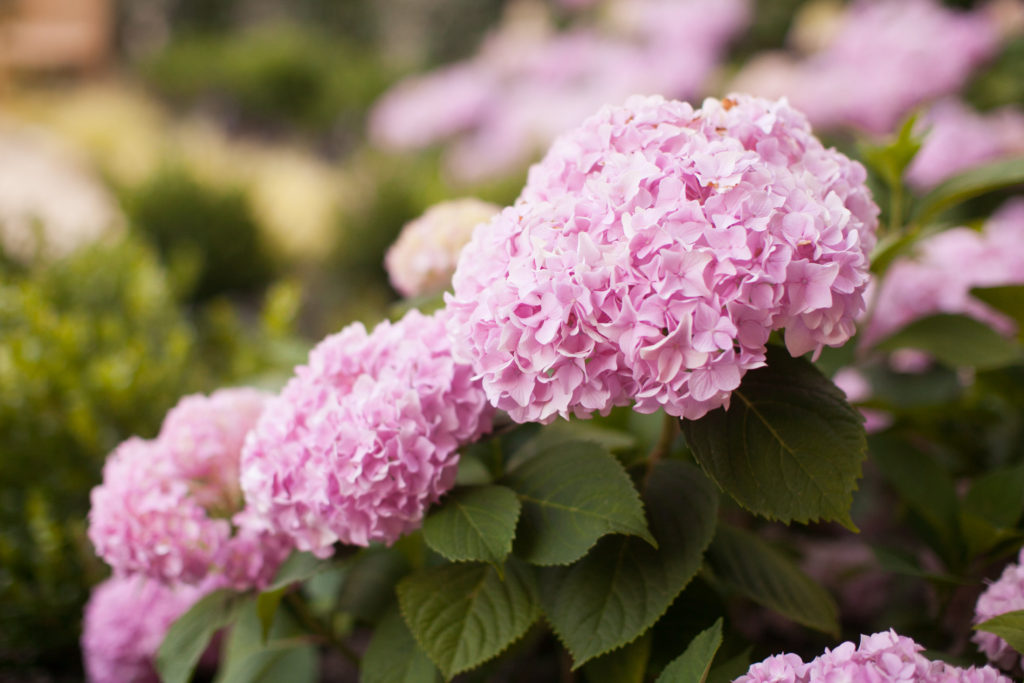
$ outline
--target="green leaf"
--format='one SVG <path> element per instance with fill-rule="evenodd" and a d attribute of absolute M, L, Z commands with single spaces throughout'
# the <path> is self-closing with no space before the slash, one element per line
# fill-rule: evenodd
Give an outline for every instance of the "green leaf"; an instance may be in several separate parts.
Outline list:
<path fill-rule="evenodd" d="M 276 589 L 263 591 L 256 597 L 256 609 L 261 625 L 262 638 L 265 642 L 274 622 L 274 619 L 281 601 L 285 593 L 289 588 L 287 585 Z"/>
<path fill-rule="evenodd" d="M 716 409 L 697 421 L 682 420 L 683 431 L 692 452 L 705 471 L 742 506 L 771 520 L 808 522 L 819 519 L 835 520 L 853 529 L 849 511 L 866 450 L 866 440 L 860 414 L 846 402 L 845 395 L 804 358 L 792 358 L 784 349 L 769 345 L 766 367 L 748 372 L 733 395 L 729 409 Z"/>
<path fill-rule="evenodd" d="M 198 662 L 216 632 L 236 619 L 238 609 L 246 599 L 230 589 L 218 589 L 203 597 L 171 625 L 156 655 L 156 667 L 163 683 L 188 683 Z"/>
<path fill-rule="evenodd" d="M 920 200 L 911 220 L 920 225 L 926 225 L 942 212 L 969 199 L 997 190 L 1024 183 L 1024 156 L 998 161 L 971 169 L 955 176 L 942 183 L 929 192 Z"/>
<path fill-rule="evenodd" d="M 387 613 L 376 628 L 361 662 L 361 682 L 366 683 L 434 683 L 441 679 L 437 669 L 416 642 L 397 609 Z"/>
<path fill-rule="evenodd" d="M 1024 512 L 1024 464 L 990 471 L 981 475 L 974 480 L 963 501 L 963 509 L 977 515 L 998 528 L 1014 528 Z"/>
<path fill-rule="evenodd" d="M 1013 319 L 1018 324 L 1018 339 L 1024 338 L 1024 286 L 1018 285 L 996 287 L 974 288 L 970 290 L 971 295 Z"/>
<path fill-rule="evenodd" d="M 705 683 L 713 661 L 722 641 L 722 620 L 720 617 L 713 625 L 694 638 L 683 653 L 669 664 L 658 678 L 656 683 Z"/>
<path fill-rule="evenodd" d="M 358 553 L 347 572 L 337 599 L 337 609 L 367 621 L 377 621 L 392 601 L 396 583 L 410 571 L 409 561 L 396 547 L 388 548 L 372 546 Z"/>
<path fill-rule="evenodd" d="M 652 644 L 651 632 L 647 632 L 635 641 L 623 647 L 588 662 L 584 667 L 585 676 L 588 683 L 644 683 L 646 670 L 650 656 Z"/>
<path fill-rule="evenodd" d="M 1024 610 L 1019 610 L 1002 614 L 972 627 L 975 629 L 995 634 L 1004 640 L 1015 650 L 1019 653 L 1024 653 Z"/>
<path fill-rule="evenodd" d="M 331 564 L 328 560 L 323 560 L 308 552 L 294 551 L 279 568 L 274 579 L 266 590 L 271 591 L 302 581 L 330 568 Z"/>
<path fill-rule="evenodd" d="M 710 671 L 707 679 L 707 683 L 730 683 L 746 673 L 750 667 L 751 661 L 750 657 L 752 648 L 748 647 L 737 655 L 713 667 Z"/>
<path fill-rule="evenodd" d="M 712 568 L 718 578 L 746 597 L 800 624 L 839 637 L 838 609 L 833 597 L 797 567 L 793 561 L 752 533 L 721 523 L 707 555 Z"/>
<path fill-rule="evenodd" d="M 957 566 L 961 558 L 963 547 L 963 540 L 960 534 L 959 511 L 959 502 L 952 477 L 930 457 L 902 439 L 886 434 L 876 434 L 869 437 L 869 450 L 871 458 L 884 477 L 896 490 L 904 502 L 932 528 L 939 546 L 935 548 L 950 566 Z"/>
<path fill-rule="evenodd" d="M 455 561 L 474 561 L 502 563 L 511 550 L 521 506 L 515 492 L 503 486 L 484 486 L 455 491 L 444 499 L 442 503 L 426 520 L 423 525 L 424 540 L 431 548 L 448 559 Z"/>
<path fill-rule="evenodd" d="M 712 483 L 696 468 L 681 461 L 670 460 L 658 463 L 649 475 L 644 496 L 658 548 L 634 537 L 612 536 L 600 540 L 594 549 L 578 562 L 568 567 L 553 567 L 542 570 L 541 598 L 545 613 L 556 634 L 573 656 L 574 667 L 632 641 L 645 632 L 661 617 L 699 569 L 703 553 L 713 535 L 719 497 Z"/>
<path fill-rule="evenodd" d="M 476 666 L 498 655 L 524 634 L 539 615 L 536 586 L 528 567 L 510 557 L 502 573 L 492 565 L 476 564 L 453 564 L 419 571 L 403 579 L 397 586 L 399 602 L 404 619 L 417 642 L 439 668 L 446 679 Z"/>
<path fill-rule="evenodd" d="M 870 167 L 891 187 L 901 185 L 904 172 L 918 152 L 922 143 L 922 137 L 914 133 L 914 127 L 917 116 L 912 116 L 905 120 L 896 138 L 883 145 L 864 144 L 859 145 L 860 156 L 863 162 Z"/>
<path fill-rule="evenodd" d="M 601 536 L 614 533 L 635 535 L 655 544 L 647 526 L 639 496 L 628 475 L 619 462 L 603 447 L 592 442 L 573 440 L 555 440 L 539 448 L 534 456 L 523 462 L 503 479 L 502 483 L 515 491 L 523 506 L 514 545 L 515 554 L 534 564 L 543 565 L 569 564 L 585 554 Z"/>
<path fill-rule="evenodd" d="M 240 609 L 223 648 L 216 683 L 272 683 L 281 682 L 312 683 L 318 679 L 318 662 L 316 648 L 308 639 L 293 618 L 286 613 L 274 622 L 269 638 L 263 635 L 263 626 L 258 604 L 248 600 Z"/>
<path fill-rule="evenodd" d="M 987 325 L 967 316 L 954 314 L 937 314 L 916 320 L 875 345 L 877 349 L 891 351 L 903 348 L 912 348 L 927 352 L 943 363 L 952 367 L 973 367 L 979 369 L 993 369 L 1019 362 L 1022 358 L 1022 347 L 1013 341 L 1005 338 Z"/>

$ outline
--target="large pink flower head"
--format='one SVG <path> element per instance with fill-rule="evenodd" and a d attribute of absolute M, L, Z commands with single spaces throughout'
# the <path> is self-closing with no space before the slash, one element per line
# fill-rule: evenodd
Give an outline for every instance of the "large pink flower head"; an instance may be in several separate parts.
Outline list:
<path fill-rule="evenodd" d="M 327 557 L 336 541 L 362 546 L 374 541 L 389 543 L 418 526 L 426 509 L 454 484 L 459 446 L 474 440 L 490 428 L 493 413 L 470 367 L 453 360 L 440 314 L 428 317 L 413 309 L 397 323 L 382 322 L 369 334 L 358 322 L 320 342 L 277 398 L 272 401 L 246 443 L 242 463 L 242 484 L 247 500 L 271 526 L 293 538 L 297 547 Z"/>
<path fill-rule="evenodd" d="M 993 309 L 969 293 L 972 288 L 1024 284 L 1024 198 L 1010 201 L 992 216 L 981 231 L 960 227 L 944 231 L 921 241 L 915 254 L 897 260 L 889 267 L 874 296 L 876 303 L 861 338 L 863 344 L 870 345 L 888 336 L 916 319 L 938 313 L 951 313 L 968 315 L 991 326 L 1002 334 L 1011 335 L 1017 328 L 1011 319 Z"/>
<path fill-rule="evenodd" d="M 847 641 L 805 664 L 796 654 L 775 655 L 751 666 L 746 674 L 735 679 L 734 683 L 809 683 L 831 681 L 843 681 L 847 683 L 1010 683 L 1010 680 L 991 667 L 962 669 L 939 661 L 932 661 L 920 654 L 922 647 L 909 638 L 901 636 L 891 631 L 862 636 L 859 645 Z"/>
<path fill-rule="evenodd" d="M 980 623 L 1002 614 L 1013 611 L 1024 610 L 1024 549 L 1018 557 L 1018 563 L 1006 566 L 998 580 L 994 582 L 980 595 L 975 608 L 974 624 Z M 977 630 L 971 638 L 991 661 L 1001 668 L 1011 670 L 1022 662 L 1021 656 L 1004 640 L 994 634 Z"/>
<path fill-rule="evenodd" d="M 156 654 L 170 626 L 210 589 L 206 586 L 198 587 L 181 585 L 171 586 L 136 575 L 127 577 L 112 577 L 95 588 L 85 608 L 81 643 L 86 674 L 90 683 L 158 683 L 160 679 L 154 665 Z"/>
<path fill-rule="evenodd" d="M 701 109 L 656 97 L 633 97 L 622 107 L 608 107 L 556 141 L 543 161 L 533 167 L 519 201 L 487 224 L 479 226 L 460 259 L 446 305 L 451 313 L 449 331 L 457 355 L 472 362 L 492 403 L 519 421 L 550 421 L 557 415 L 582 417 L 633 401 L 641 413 L 664 407 L 669 414 L 694 419 L 725 404 L 747 370 L 763 365 L 770 331 L 785 327 L 787 345 L 793 355 L 843 343 L 854 333 L 854 319 L 861 313 L 878 210 L 866 189 L 864 168 L 835 151 L 823 148 L 803 117 L 784 103 L 736 95 L 721 101 L 708 98 Z"/>
<path fill-rule="evenodd" d="M 186 396 L 167 416 L 158 437 L 152 440 L 128 439 L 111 454 L 104 468 L 103 482 L 92 491 L 88 533 L 97 553 L 120 574 L 141 573 L 159 580 L 194 584 L 212 578 L 241 590 L 266 584 L 291 549 L 285 539 L 265 532 L 249 510 L 244 510 L 238 475 L 241 450 L 245 435 L 255 424 L 270 394 L 250 389 L 225 389 L 208 396 Z"/>

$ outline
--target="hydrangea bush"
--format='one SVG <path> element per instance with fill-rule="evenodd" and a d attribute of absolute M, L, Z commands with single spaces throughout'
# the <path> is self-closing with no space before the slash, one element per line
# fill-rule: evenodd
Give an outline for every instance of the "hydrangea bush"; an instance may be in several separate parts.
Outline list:
<path fill-rule="evenodd" d="M 920 194 L 903 185 L 921 141 L 910 122 L 898 138 L 863 148 L 864 165 L 815 138 L 806 117 L 786 101 L 735 94 L 695 106 L 654 95 L 604 107 L 555 139 L 511 206 L 473 214 L 429 212 L 396 244 L 387 264 L 396 287 L 415 297 L 429 259 L 433 278 L 450 266 L 402 242 L 463 247 L 440 308 L 429 315 L 413 308 L 370 329 L 357 322 L 322 340 L 276 395 L 238 388 L 182 398 L 153 439 L 130 438 L 112 451 L 92 500 L 89 537 L 116 577 L 97 591 L 86 616 L 83 644 L 91 677 L 100 682 L 114 666 L 137 666 L 168 681 L 187 681 L 210 642 L 222 642 L 219 677 L 262 681 L 253 671 L 286 671 L 290 681 L 341 675 L 338 657 L 364 682 L 584 680 L 594 683 L 885 681 L 1003 683 L 1015 676 L 1024 620 L 1015 565 L 981 594 L 1020 543 L 1024 503 L 1022 350 L 1016 336 L 1024 319 L 1019 202 L 1010 202 L 979 229 L 942 223 L 948 208 L 1024 180 L 1019 160 L 974 167 Z M 172 624 L 155 605 L 145 633 L 167 632 L 158 648 L 125 635 L 135 623 L 110 624 L 102 606 L 118 581 L 143 610 L 163 591 L 194 603 Z M 885 415 L 867 435 L 860 412 L 848 401 Z M 881 182 L 890 189 L 880 209 L 868 187 Z M 920 361 L 913 369 L 899 363 L 909 350 Z"/>

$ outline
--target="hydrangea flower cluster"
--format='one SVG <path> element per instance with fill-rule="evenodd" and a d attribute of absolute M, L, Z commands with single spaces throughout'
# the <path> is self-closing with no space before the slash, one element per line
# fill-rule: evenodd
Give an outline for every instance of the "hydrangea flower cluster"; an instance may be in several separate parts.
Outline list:
<path fill-rule="evenodd" d="M 974 623 L 981 623 L 1001 614 L 1013 611 L 1024 610 L 1024 549 L 1018 557 L 1018 563 L 1006 566 L 998 580 L 994 582 L 980 595 L 975 608 Z M 1022 662 L 1021 656 L 1004 640 L 994 634 L 977 630 L 971 638 L 993 663 L 1005 670 L 1011 670 Z"/>
<path fill-rule="evenodd" d="M 253 389 L 224 389 L 207 396 L 197 395 L 186 397 L 166 416 L 159 435 L 150 441 L 135 437 L 124 442 L 112 453 L 104 467 L 102 484 L 92 490 L 88 533 L 97 553 L 120 574 L 138 573 L 169 583 L 197 584 L 213 576 L 218 582 L 241 590 L 266 584 L 292 548 L 285 538 L 267 533 L 249 509 L 244 508 L 239 481 L 239 460 L 246 433 L 254 426 L 270 395 Z"/>
<path fill-rule="evenodd" d="M 209 590 L 208 586 L 169 585 L 138 575 L 123 577 L 112 577 L 95 588 L 85 608 L 81 643 L 87 678 L 93 683 L 159 683 L 159 677 L 154 666 L 155 656 L 171 624 L 185 612 Z"/>
<path fill-rule="evenodd" d="M 991 217 L 981 232 L 964 227 L 947 230 L 921 241 L 915 256 L 898 260 L 891 265 L 874 296 L 876 304 L 862 334 L 862 344 L 869 345 L 881 340 L 916 319 L 938 313 L 955 313 L 968 315 L 1007 335 L 1015 332 L 1015 325 L 1010 319 L 970 295 L 971 288 L 1024 284 L 1024 199 L 1015 199 L 1005 205 Z"/>
<path fill-rule="evenodd" d="M 428 209 L 423 215 L 404 226 L 398 238 L 388 251 L 385 258 L 385 264 L 392 286 L 405 297 L 412 297 L 440 293 L 449 286 L 460 251 L 469 240 L 476 225 L 487 221 L 502 209 L 497 205 L 472 198 L 464 198 L 440 203 Z"/>
<path fill-rule="evenodd" d="M 389 543 L 418 526 L 426 509 L 454 484 L 459 445 L 473 441 L 490 428 L 493 413 L 469 366 L 454 361 L 444 331 L 443 312 L 429 317 L 413 309 L 397 323 L 382 322 L 370 334 L 358 322 L 320 342 L 276 399 L 272 400 L 244 446 L 241 481 L 247 499 L 275 529 L 291 537 L 298 548 L 327 558 L 335 541 L 364 546 L 373 541 Z"/>
<path fill-rule="evenodd" d="M 927 189 L 960 172 L 989 161 L 1024 154 L 1024 113 L 1017 109 L 1008 107 L 986 114 L 974 112 L 961 102 L 954 100 L 945 100 L 933 106 L 921 122 L 926 134 L 922 147 L 907 170 L 907 182 L 920 189 Z"/>
<path fill-rule="evenodd" d="M 420 148 L 454 138 L 445 155 L 445 167 L 456 180 L 477 181 L 519 168 L 560 133 L 578 124 L 604 103 L 620 101 L 634 92 L 657 92 L 676 97 L 691 97 L 699 93 L 730 39 L 747 24 L 749 16 L 749 0 L 615 0 L 604 9 L 613 20 L 605 28 L 578 28 L 556 33 L 546 18 L 514 15 L 486 40 L 476 57 L 402 82 L 382 97 L 371 114 L 370 133 L 376 143 L 394 149 Z"/>
<path fill-rule="evenodd" d="M 731 84 L 732 88 L 770 97 L 787 96 L 796 108 L 804 112 L 816 127 L 854 126 L 875 133 L 888 133 L 918 104 L 960 90 L 973 69 L 993 54 L 1001 41 L 997 24 L 981 11 L 965 13 L 947 9 L 934 0 L 886 0 L 851 3 L 827 47 L 799 61 L 770 54 L 749 63 Z"/>
<path fill-rule="evenodd" d="M 658 97 L 634 97 L 621 107 L 607 107 L 555 142 L 545 159 L 533 167 L 518 202 L 478 229 L 462 254 L 454 278 L 454 295 L 446 297 L 455 354 L 473 363 L 490 401 L 517 421 L 550 421 L 558 415 L 583 417 L 634 401 L 636 410 L 650 413 L 663 406 L 670 415 L 693 419 L 725 404 L 747 370 L 763 365 L 770 331 L 784 327 L 790 353 L 798 354 L 845 342 L 854 332 L 854 319 L 861 313 L 878 210 L 866 189 L 864 167 L 821 145 L 802 116 L 784 103 L 738 95 L 724 100 L 707 99 L 701 109 Z"/>
<path fill-rule="evenodd" d="M 736 679 L 733 683 L 807 683 L 822 681 L 842 681 L 850 683 L 990 683 L 1010 683 L 1010 680 L 991 667 L 962 669 L 939 661 L 931 661 L 919 653 L 924 649 L 913 640 L 891 631 L 862 636 L 859 645 L 847 641 L 805 664 L 797 654 L 775 655 L 750 667 L 746 674 Z"/>

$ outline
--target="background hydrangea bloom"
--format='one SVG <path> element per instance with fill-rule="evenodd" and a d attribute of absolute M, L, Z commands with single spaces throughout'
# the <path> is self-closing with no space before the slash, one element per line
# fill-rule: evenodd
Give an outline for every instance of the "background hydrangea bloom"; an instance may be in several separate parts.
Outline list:
<path fill-rule="evenodd" d="M 473 362 L 491 402 L 519 421 L 550 421 L 557 415 L 584 416 L 634 401 L 640 413 L 664 408 L 672 415 L 694 419 L 726 403 L 746 370 L 763 365 L 769 332 L 785 327 L 787 347 L 796 355 L 845 342 L 854 332 L 854 319 L 861 313 L 878 210 L 864 185 L 865 169 L 814 139 L 806 120 L 785 103 L 738 96 L 724 100 L 707 99 L 700 110 L 658 97 L 633 97 L 623 107 L 608 107 L 556 141 L 545 158 L 532 168 L 518 203 L 478 229 L 460 259 L 447 305 L 452 314 L 449 329 L 457 356 Z"/>
<path fill-rule="evenodd" d="M 891 265 L 872 297 L 877 301 L 862 334 L 862 343 L 867 345 L 877 342 L 916 319 L 938 313 L 958 313 L 973 317 L 1008 335 L 1015 331 L 1015 325 L 1010 319 L 970 295 L 970 288 L 1024 284 L 1024 200 L 1015 199 L 1005 205 L 991 217 L 981 232 L 964 227 L 950 229 L 921 241 L 914 256 L 899 259 Z"/>
<path fill-rule="evenodd" d="M 1024 154 L 1024 113 L 1008 107 L 986 114 L 975 112 L 957 100 L 945 100 L 932 107 L 921 122 L 926 131 L 922 147 L 907 170 L 907 181 L 919 189 L 927 189 L 958 173 L 983 163 L 1005 157 Z"/>
<path fill-rule="evenodd" d="M 809 683 L 813 681 L 848 681 L 852 683 L 873 683 L 883 681 L 913 683 L 1010 683 L 1010 680 L 991 667 L 962 669 L 937 661 L 931 661 L 919 653 L 924 649 L 913 640 L 891 631 L 862 636 L 859 645 L 847 641 L 805 664 L 796 654 L 775 655 L 750 667 L 746 674 L 736 679 L 734 683 Z"/>
<path fill-rule="evenodd" d="M 263 531 L 250 511 L 244 510 L 238 476 L 241 449 L 246 432 L 253 427 L 270 394 L 250 389 L 223 389 L 208 396 L 187 396 L 168 414 L 158 435 L 154 440 L 128 439 L 111 454 L 104 468 L 104 482 L 92 491 L 88 534 L 98 554 L 119 573 L 139 573 L 168 582 L 198 583 L 214 575 L 223 584 L 243 589 L 266 584 L 291 549 L 286 540 Z"/>
<path fill-rule="evenodd" d="M 1024 551 L 1020 552 L 1017 563 L 1006 566 L 998 580 L 992 583 L 981 595 L 976 603 L 974 623 L 980 623 L 1004 613 L 1024 609 Z M 1006 641 L 994 634 L 982 631 L 976 631 L 971 638 L 991 661 L 1001 668 L 1011 670 L 1021 662 L 1021 657 Z"/>
<path fill-rule="evenodd" d="M 472 198 L 464 198 L 440 203 L 428 209 L 424 214 L 404 226 L 398 238 L 386 254 L 385 265 L 391 282 L 395 289 L 404 296 L 411 297 L 439 293 L 449 286 L 460 251 L 469 240 L 476 225 L 487 221 L 502 209 L 497 205 Z"/>
<path fill-rule="evenodd" d="M 881 2 L 852 2 L 839 23 L 834 36 L 823 49 L 797 61 L 769 54 L 749 63 L 731 83 L 732 88 L 770 97 L 787 96 L 795 107 L 804 112 L 816 127 L 853 126 L 878 134 L 889 132 L 916 106 L 960 89 L 974 68 L 993 55 L 1001 39 L 995 22 L 981 11 L 959 12 L 943 7 L 933 0 L 885 0 Z"/>
<path fill-rule="evenodd" d="M 81 643 L 87 678 L 93 683 L 160 683 L 154 666 L 155 656 L 171 624 L 205 594 L 210 588 L 183 585 L 171 586 L 137 575 L 126 577 L 114 577 L 96 586 L 85 608 Z"/>
<path fill-rule="evenodd" d="M 359 322 L 320 342 L 277 398 L 273 400 L 244 446 L 242 484 L 247 499 L 270 525 L 293 538 L 298 548 L 328 557 L 336 541 L 362 546 L 374 541 L 389 543 L 420 524 L 425 509 L 454 484 L 459 446 L 474 440 L 490 428 L 492 412 L 470 367 L 453 360 L 440 315 L 428 317 L 413 309 L 397 323 L 382 322 L 369 334 Z"/>
<path fill-rule="evenodd" d="M 604 8 L 610 18 L 608 26 L 556 32 L 545 17 L 511 15 L 501 28 L 485 40 L 478 54 L 470 59 L 400 83 L 381 98 L 371 114 L 370 135 L 377 144 L 394 149 L 420 148 L 454 139 L 445 156 L 445 166 L 455 179 L 474 182 L 519 168 L 560 133 L 577 124 L 604 103 L 620 101 L 635 92 L 657 92 L 678 98 L 698 95 L 729 42 L 749 21 L 750 3 L 746 0 L 615 0 Z"/>

